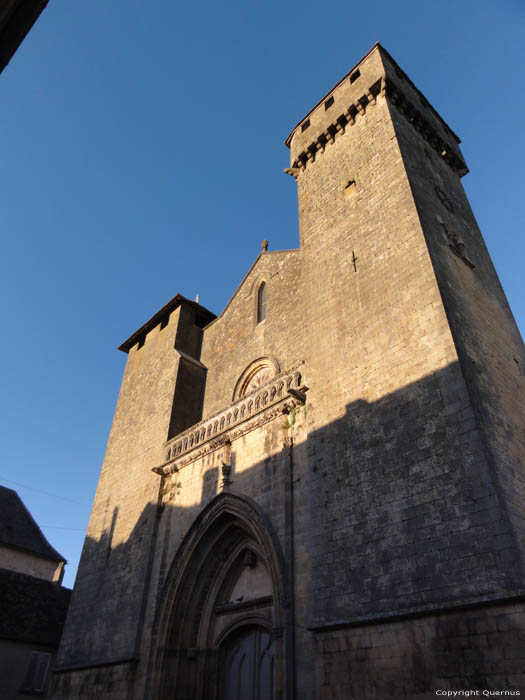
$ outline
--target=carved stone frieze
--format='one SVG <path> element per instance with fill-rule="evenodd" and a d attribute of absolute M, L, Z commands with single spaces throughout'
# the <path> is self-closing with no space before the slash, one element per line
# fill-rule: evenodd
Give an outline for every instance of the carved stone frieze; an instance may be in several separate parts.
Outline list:
<path fill-rule="evenodd" d="M 213 416 L 193 426 L 167 443 L 166 461 L 152 470 L 160 475 L 166 476 L 177 471 L 182 467 L 210 453 L 223 448 L 234 440 L 283 414 L 288 413 L 296 407 L 304 404 L 306 388 L 304 384 L 301 364 L 289 370 L 275 377 L 269 382 L 250 394 L 243 397 Z"/>

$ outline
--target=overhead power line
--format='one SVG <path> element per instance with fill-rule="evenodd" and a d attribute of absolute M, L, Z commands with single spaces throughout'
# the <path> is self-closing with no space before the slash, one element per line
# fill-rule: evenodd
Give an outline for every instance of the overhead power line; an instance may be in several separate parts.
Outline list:
<path fill-rule="evenodd" d="M 43 525 L 39 527 L 43 528 L 42 529 L 46 528 L 49 529 L 58 529 L 76 531 L 84 532 L 86 528 L 75 528 L 59 526 Z"/>
<path fill-rule="evenodd" d="M 50 497 L 69 502 L 74 504 L 88 507 L 88 504 L 79 501 L 55 494 L 32 487 L 13 480 L 6 477 L 0 474 L 0 479 L 11 483 L 16 485 L 21 488 L 27 489 L 41 494 Z"/>

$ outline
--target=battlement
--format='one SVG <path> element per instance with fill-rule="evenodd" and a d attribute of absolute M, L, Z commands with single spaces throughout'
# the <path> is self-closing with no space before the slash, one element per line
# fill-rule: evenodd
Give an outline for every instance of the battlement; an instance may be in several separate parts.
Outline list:
<path fill-rule="evenodd" d="M 382 46 L 377 43 L 367 55 L 328 92 L 297 125 L 284 142 L 290 149 L 291 167 L 285 170 L 294 177 L 319 155 L 362 116 L 375 104 L 379 96 L 388 98 L 390 104 L 397 108 L 432 147 L 461 178 L 468 170 L 458 146 L 461 141 L 458 137 Z"/>

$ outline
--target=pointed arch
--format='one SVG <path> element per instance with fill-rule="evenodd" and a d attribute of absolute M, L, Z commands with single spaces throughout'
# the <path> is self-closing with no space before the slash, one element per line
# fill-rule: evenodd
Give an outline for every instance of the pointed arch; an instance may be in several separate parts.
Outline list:
<path fill-rule="evenodd" d="M 285 648 L 287 644 L 288 608 L 285 604 L 287 587 L 284 560 L 278 540 L 269 521 L 252 500 L 230 493 L 221 493 L 198 516 L 179 548 L 166 578 L 156 616 L 156 659 L 153 671 L 153 697 L 158 700 L 192 697 L 205 699 L 212 696 L 210 689 L 221 686 L 222 661 L 232 635 L 250 629 L 266 630 L 273 640 L 272 654 L 276 664 L 273 670 L 273 686 L 278 694 L 285 686 Z M 253 582 L 244 589 L 252 593 L 233 602 L 230 597 L 251 576 Z M 246 573 L 245 568 L 253 565 L 255 573 Z M 252 583 L 258 579 L 260 588 Z"/>

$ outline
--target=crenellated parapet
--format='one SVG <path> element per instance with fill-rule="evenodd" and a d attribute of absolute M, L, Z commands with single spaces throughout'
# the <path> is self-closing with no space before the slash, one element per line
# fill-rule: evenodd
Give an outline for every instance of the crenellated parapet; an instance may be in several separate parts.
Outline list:
<path fill-rule="evenodd" d="M 461 177 L 469 172 L 465 163 L 451 144 L 446 142 L 440 135 L 437 130 L 408 97 L 402 89 L 391 78 L 387 78 L 385 82 L 385 93 L 391 105 L 392 103 L 405 118 L 418 132 L 434 151 L 438 153 L 452 170 Z"/>
<path fill-rule="evenodd" d="M 290 168 L 286 168 L 285 172 L 295 178 L 329 146 L 334 143 L 338 136 L 344 134 L 346 129 L 354 125 L 359 117 L 365 115 L 368 108 L 375 104 L 379 96 L 385 96 L 420 134 L 433 150 L 437 152 L 455 173 L 461 177 L 468 172 L 468 168 L 453 146 L 442 138 L 438 131 L 409 98 L 398 84 L 389 77 L 383 77 L 377 80 L 360 96 L 346 107 L 330 124 L 314 137 L 312 141 L 298 153 Z M 303 123 L 309 128 L 309 119 Z"/>
<path fill-rule="evenodd" d="M 291 166 L 284 171 L 297 179 L 300 173 L 361 118 L 376 104 L 378 99 L 386 99 L 388 104 L 396 108 L 421 135 L 426 142 L 437 152 L 454 172 L 461 177 L 469 171 L 457 146 L 459 139 L 409 78 L 399 67 L 385 49 L 378 44 L 298 123 L 285 142 L 291 152 L 290 162 Z"/>
<path fill-rule="evenodd" d="M 382 78 L 374 82 L 368 89 L 354 101 L 347 105 L 343 111 L 319 133 L 315 137 L 296 157 L 291 167 L 284 171 L 296 178 L 300 170 L 304 170 L 309 162 L 313 162 L 318 154 L 323 153 L 327 147 L 333 143 L 338 135 L 343 134 L 348 126 L 353 126 L 360 115 L 364 115 L 368 107 L 375 104 L 378 96 L 381 92 Z M 308 118 L 301 127 L 303 132 L 311 126 Z M 329 109 L 333 102 L 333 97 L 329 99 L 325 104 L 332 100 Z"/>

